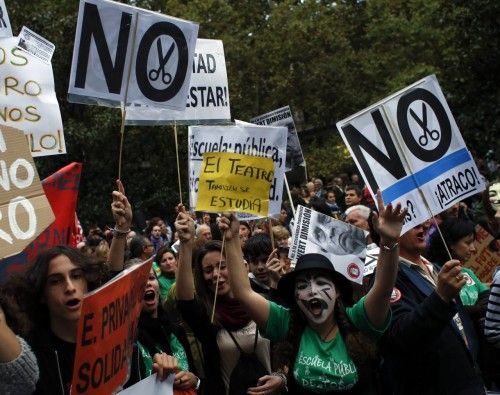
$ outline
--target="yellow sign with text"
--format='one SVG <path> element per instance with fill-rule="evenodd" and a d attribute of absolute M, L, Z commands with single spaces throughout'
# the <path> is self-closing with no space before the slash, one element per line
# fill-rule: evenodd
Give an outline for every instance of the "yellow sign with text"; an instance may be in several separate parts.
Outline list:
<path fill-rule="evenodd" d="M 268 217 L 269 205 L 269 194 L 274 175 L 274 161 L 269 158 L 223 152 L 204 153 L 200 175 L 198 197 L 196 207 L 196 211 L 220 212 L 229 211 L 252 214 L 264 217 Z"/>

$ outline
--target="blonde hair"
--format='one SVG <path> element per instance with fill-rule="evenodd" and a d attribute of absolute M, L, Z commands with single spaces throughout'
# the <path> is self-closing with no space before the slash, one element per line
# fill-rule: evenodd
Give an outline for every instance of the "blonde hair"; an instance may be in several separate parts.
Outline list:
<path fill-rule="evenodd" d="M 280 225 L 277 225 L 272 227 L 273 237 L 276 239 L 288 239 L 290 236 L 289 232 L 284 226 Z"/>

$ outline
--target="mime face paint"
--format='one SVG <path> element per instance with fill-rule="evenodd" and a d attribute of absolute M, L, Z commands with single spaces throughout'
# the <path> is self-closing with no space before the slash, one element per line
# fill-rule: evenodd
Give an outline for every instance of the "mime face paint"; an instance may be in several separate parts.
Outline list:
<path fill-rule="evenodd" d="M 309 321 L 315 324 L 322 324 L 328 319 L 333 312 L 337 295 L 334 283 L 330 278 L 322 272 L 316 271 L 307 271 L 297 275 L 295 282 L 295 295 L 296 301 L 299 307 Z"/>

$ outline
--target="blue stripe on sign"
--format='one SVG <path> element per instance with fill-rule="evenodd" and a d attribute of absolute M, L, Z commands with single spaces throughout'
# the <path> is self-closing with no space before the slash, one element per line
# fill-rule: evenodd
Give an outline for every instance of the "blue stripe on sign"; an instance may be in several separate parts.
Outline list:
<path fill-rule="evenodd" d="M 387 188 L 382 192 L 383 200 L 386 202 L 390 202 L 394 201 L 403 195 L 419 187 L 436 178 L 447 171 L 472 159 L 467 149 L 463 148 L 449 155 L 442 158 L 423 169 L 415 173 L 397 181 L 396 183 Z"/>

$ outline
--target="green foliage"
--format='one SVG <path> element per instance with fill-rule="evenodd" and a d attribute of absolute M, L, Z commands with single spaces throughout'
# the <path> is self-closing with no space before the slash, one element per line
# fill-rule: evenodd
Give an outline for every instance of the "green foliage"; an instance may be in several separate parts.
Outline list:
<path fill-rule="evenodd" d="M 500 33 L 500 2 L 493 0 L 459 0 L 451 2 L 436 0 L 319 1 L 315 0 L 134 0 L 132 4 L 197 22 L 200 26 L 199 37 L 223 39 L 227 63 L 233 117 L 243 120 L 288 104 L 298 117 L 299 134 L 306 159 L 309 176 L 328 176 L 351 169 L 353 164 L 336 130 L 335 123 L 426 75 L 436 73 L 468 146 L 482 154 L 488 149 L 497 147 L 500 124 Z M 109 195 L 117 175 L 120 134 L 120 110 L 67 103 L 67 92 L 78 7 L 77 0 L 40 0 L 35 3 L 20 0 L 6 2 L 15 34 L 24 24 L 56 44 L 53 62 L 57 96 L 61 107 L 69 155 L 35 159 L 42 178 L 74 159 L 84 163 L 78 211 L 85 225 L 109 222 Z M 147 216 L 157 215 L 169 216 L 179 199 L 173 127 L 126 127 L 123 157 L 123 179 L 132 203 Z M 187 201 L 187 128 L 178 128 L 183 200 Z"/>

